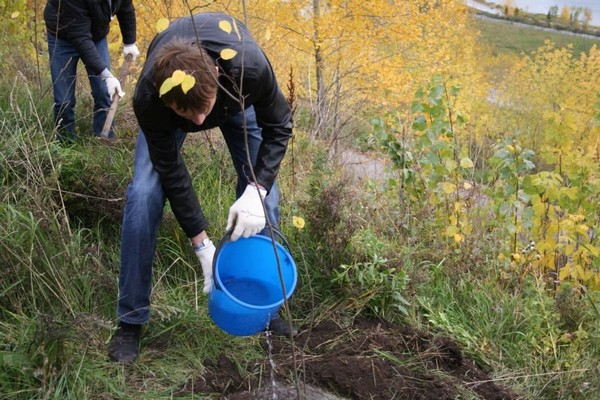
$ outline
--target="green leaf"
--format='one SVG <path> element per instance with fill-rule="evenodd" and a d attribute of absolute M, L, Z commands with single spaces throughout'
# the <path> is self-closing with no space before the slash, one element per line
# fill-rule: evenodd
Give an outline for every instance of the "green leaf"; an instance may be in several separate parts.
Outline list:
<path fill-rule="evenodd" d="M 527 170 L 533 170 L 535 168 L 535 164 L 532 162 L 528 160 L 524 160 L 523 163 L 524 168 Z"/>
<path fill-rule="evenodd" d="M 465 157 L 460 160 L 460 165 L 461 167 L 466 169 L 470 169 L 474 167 L 474 163 L 473 162 L 469 157 Z"/>
<path fill-rule="evenodd" d="M 412 125 L 412 128 L 417 131 L 424 131 L 427 127 L 427 123 L 424 117 L 422 116 L 420 116 L 416 118 Z"/>
<path fill-rule="evenodd" d="M 418 101 L 414 101 L 412 105 L 411 111 L 414 113 L 419 113 L 423 111 L 423 107 L 422 103 Z"/>

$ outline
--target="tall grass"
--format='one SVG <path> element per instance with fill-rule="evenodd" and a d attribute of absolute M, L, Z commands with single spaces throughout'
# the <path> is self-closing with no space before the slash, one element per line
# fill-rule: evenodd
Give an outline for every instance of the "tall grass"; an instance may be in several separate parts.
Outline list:
<path fill-rule="evenodd" d="M 2 99 L 0 114 L 0 399 L 66 399 L 173 398 L 201 379 L 207 361 L 226 353 L 244 374 L 261 374 L 254 365 L 265 357 L 259 338 L 234 338 L 216 329 L 207 316 L 199 269 L 187 239 L 167 209 L 160 231 L 154 269 L 151 322 L 145 329 L 139 363 L 129 367 L 107 362 L 106 345 L 115 325 L 120 236 L 120 219 L 126 186 L 131 176 L 134 132 L 123 132 L 121 144 L 109 148 L 88 137 L 69 148 L 56 145 L 50 119 L 50 106 L 25 84 L 5 81 L 0 84 L 11 96 Z M 566 292 L 556 297 L 532 277 L 517 285 L 498 270 L 493 232 L 481 233 L 457 252 L 440 233 L 432 203 L 414 210 L 408 225 L 395 193 L 386 192 L 376 185 L 362 185 L 348 180 L 327 161 L 328 149 L 308 141 L 299 129 L 278 177 L 282 193 L 281 230 L 288 238 L 301 278 L 291 303 L 292 318 L 305 328 L 326 319 L 335 319 L 342 327 L 360 315 L 383 317 L 455 338 L 468 354 L 489 370 L 495 380 L 516 388 L 529 399 L 591 399 L 599 396 L 600 316 L 587 302 L 599 304 L 598 294 L 589 294 L 584 302 Z M 211 222 L 209 235 L 216 239 L 223 233 L 228 207 L 233 202 L 235 177 L 228 154 L 217 133 L 190 134 L 183 153 L 205 213 Z M 392 286 L 407 301 L 405 313 L 390 306 L 390 293 L 378 291 L 382 282 L 395 282 Z M 335 277 L 345 266 L 358 274 L 370 269 L 351 285 Z M 306 219 L 306 227 L 297 230 L 292 224 L 292 215 Z"/>
<path fill-rule="evenodd" d="M 205 358 L 215 357 L 228 348 L 241 357 L 256 357 L 255 342 L 227 340 L 211 324 L 206 313 L 206 298 L 198 288 L 201 275 L 187 239 L 170 213 L 166 213 L 158 244 L 153 292 L 153 320 L 144 336 L 142 362 L 132 375 L 122 367 L 108 362 L 105 348 L 116 318 L 117 280 L 119 266 L 120 220 L 126 186 L 130 178 L 133 155 L 133 141 L 126 138 L 136 133 L 128 133 L 120 145 L 108 147 L 85 135 L 74 146 L 62 147 L 56 143 L 52 126 L 50 105 L 36 100 L 36 96 L 24 82 L 9 87 L 10 95 L 0 109 L 0 198 L 0 278 L 0 397 L 19 399 L 139 398 L 141 388 L 134 382 L 145 380 L 144 396 L 167 396 L 200 371 Z M 223 233 L 227 209 L 223 207 L 233 200 L 233 175 L 222 167 L 226 152 L 223 146 L 217 146 L 212 156 L 205 146 L 188 146 L 191 150 L 186 152 L 190 168 L 202 172 L 194 184 L 203 195 L 204 212 L 214 222 L 210 229 L 213 236 Z M 161 349 L 168 345 L 173 349 L 163 358 Z M 191 135 L 189 140 L 205 140 L 205 138 Z"/>

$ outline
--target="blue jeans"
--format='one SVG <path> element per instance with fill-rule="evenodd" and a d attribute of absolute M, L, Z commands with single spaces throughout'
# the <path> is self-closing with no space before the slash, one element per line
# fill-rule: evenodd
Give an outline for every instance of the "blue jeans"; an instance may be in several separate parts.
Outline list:
<path fill-rule="evenodd" d="M 166 198 L 161 185 L 158 173 L 154 169 L 149 156 L 147 144 L 143 133 L 140 129 L 135 149 L 133 180 L 128 187 L 122 226 L 121 249 L 121 264 L 119 280 L 119 296 L 117 310 L 119 320 L 131 324 L 146 324 L 150 317 L 150 300 L 152 285 L 152 269 L 156 246 L 158 229 L 162 219 Z M 242 119 L 242 111 L 221 125 L 220 129 L 228 146 L 237 175 L 236 197 L 241 196 L 247 184 L 247 175 L 248 169 L 246 160 Z M 245 111 L 251 160 L 255 164 L 259 146 L 262 140 L 261 131 L 257 124 L 254 109 L 251 107 Z M 265 200 L 267 217 L 273 226 L 277 225 L 279 214 L 278 206 L 279 198 L 277 184 L 274 184 Z M 176 139 L 179 150 L 183 144 L 186 134 L 182 131 L 176 131 Z"/>
<path fill-rule="evenodd" d="M 49 33 L 47 36 L 50 65 L 54 96 L 54 119 L 58 137 L 62 141 L 75 141 L 76 137 L 75 130 L 75 113 L 76 99 L 75 94 L 77 70 L 77 66 L 80 56 L 71 42 L 57 38 Z M 94 102 L 93 115 L 93 130 L 95 135 L 99 136 L 103 128 L 107 113 L 111 105 L 111 100 L 105 83 L 100 76 L 94 74 L 88 69 L 88 76 Z M 109 68 L 110 60 L 106 38 L 94 43 L 99 55 Z M 112 126 L 108 137 L 114 137 Z"/>

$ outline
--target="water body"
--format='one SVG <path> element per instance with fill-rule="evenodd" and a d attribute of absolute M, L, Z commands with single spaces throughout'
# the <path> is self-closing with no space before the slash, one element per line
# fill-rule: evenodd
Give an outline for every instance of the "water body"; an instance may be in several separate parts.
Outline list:
<path fill-rule="evenodd" d="M 600 0 L 514 0 L 515 6 L 529 13 L 547 14 L 550 8 L 557 5 L 559 15 L 563 6 L 588 8 L 592 11 L 592 17 L 591 24 L 595 26 L 600 26 Z M 488 7 L 472 0 L 467 0 L 465 3 L 469 6 L 480 10 L 492 13 L 499 13 L 498 9 L 492 7 Z M 488 3 L 502 6 L 505 3 L 502 1 L 488 1 Z"/>

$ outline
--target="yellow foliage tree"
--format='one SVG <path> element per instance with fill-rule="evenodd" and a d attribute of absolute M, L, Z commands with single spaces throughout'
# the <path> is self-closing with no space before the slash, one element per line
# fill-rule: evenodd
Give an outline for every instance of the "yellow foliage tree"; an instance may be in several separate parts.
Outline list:
<path fill-rule="evenodd" d="M 569 7 L 565 5 L 561 8 L 561 12 L 559 18 L 559 19 L 563 24 L 568 25 L 570 24 L 570 19 L 571 15 Z"/>
<path fill-rule="evenodd" d="M 343 131 L 352 130 L 352 123 L 361 112 L 402 108 L 410 102 L 418 85 L 429 80 L 432 75 L 438 73 L 469 81 L 479 74 L 473 74 L 475 37 L 468 24 L 468 14 L 465 8 L 454 1 L 446 0 L 434 2 L 418 1 L 391 2 L 386 0 L 364 2 L 330 1 L 325 4 L 319 1 L 313 0 L 310 6 L 305 1 L 273 2 L 254 2 L 247 11 L 253 31 L 270 32 L 268 41 L 263 43 L 269 52 L 288 55 L 285 62 L 292 65 L 302 79 L 300 93 L 311 105 L 314 124 L 313 135 L 334 140 Z M 281 60 L 274 57 L 274 63 L 278 64 Z M 458 67 L 468 65 L 466 69 Z"/>
<path fill-rule="evenodd" d="M 477 54 L 476 34 L 470 23 L 467 8 L 454 0 L 440 0 L 433 2 L 421 0 L 400 1 L 376 0 L 367 2 L 290 0 L 286 1 L 262 0 L 233 2 L 227 1 L 192 0 L 170 1 L 149 0 L 135 3 L 137 19 L 137 42 L 142 54 L 131 70 L 128 85 L 133 85 L 145 60 L 145 52 L 157 31 L 157 20 L 170 20 L 202 11 L 220 11 L 237 18 L 245 23 L 273 62 L 280 83 L 284 87 L 292 69 L 294 73 L 295 95 L 302 107 L 310 111 L 313 123 L 311 134 L 336 143 L 337 138 L 365 128 L 360 117 L 368 113 L 384 113 L 390 110 L 408 110 L 413 94 L 421 84 L 428 81 L 435 74 L 446 76 L 453 82 L 460 82 L 464 89 L 460 100 L 466 116 L 469 108 L 484 101 L 488 89 Z M 108 38 L 113 70 L 122 64 L 122 46 L 119 26 L 115 19 Z M 36 19 L 43 31 L 42 3 L 28 1 L 33 9 L 37 3 Z M 42 57 L 42 70 L 46 70 L 47 57 Z M 39 46 L 43 49 L 45 42 L 41 39 Z M 410 118 L 408 111 L 405 118 Z"/>
<path fill-rule="evenodd" d="M 593 14 L 591 9 L 586 7 L 587 8 L 583 8 L 583 17 L 582 24 L 585 30 L 586 29 L 588 28 L 590 23 L 592 20 L 592 16 Z"/>
<path fill-rule="evenodd" d="M 590 49 L 589 54 L 582 53 L 578 59 L 573 55 L 571 47 L 557 49 L 550 41 L 530 56 L 524 56 L 520 62 L 516 64 L 501 87 L 501 98 L 503 126 L 513 132 L 520 132 L 524 145 L 542 155 L 544 162 L 553 164 L 555 160 L 555 150 L 572 142 L 574 147 L 585 152 L 592 152 L 598 140 L 598 129 L 595 122 L 595 105 L 600 87 L 600 50 L 595 46 Z"/>
<path fill-rule="evenodd" d="M 504 0 L 504 6 L 505 14 L 509 16 L 514 16 L 515 14 L 515 0 Z"/>

